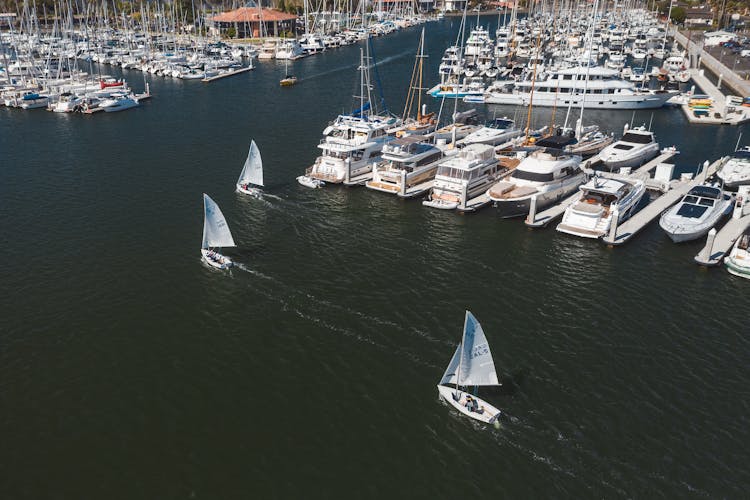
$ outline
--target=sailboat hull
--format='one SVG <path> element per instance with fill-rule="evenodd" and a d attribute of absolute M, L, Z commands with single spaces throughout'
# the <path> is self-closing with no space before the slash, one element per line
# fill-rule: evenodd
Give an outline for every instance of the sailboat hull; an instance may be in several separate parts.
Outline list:
<path fill-rule="evenodd" d="M 495 407 L 478 397 L 457 389 L 441 385 L 437 386 L 441 398 L 447 402 L 463 415 L 485 423 L 491 424 L 495 422 L 502 412 Z M 466 406 L 467 396 L 471 396 L 478 404 L 478 411 L 470 411 Z"/>
<path fill-rule="evenodd" d="M 206 249 L 201 249 L 202 260 L 212 267 L 223 270 L 228 269 L 233 265 L 233 262 L 227 257 L 215 251 L 210 251 Z"/>
<path fill-rule="evenodd" d="M 256 197 L 256 198 L 260 198 L 262 193 L 260 189 L 255 188 L 248 186 L 244 186 L 240 184 L 236 184 L 236 191 L 243 194 Z"/>

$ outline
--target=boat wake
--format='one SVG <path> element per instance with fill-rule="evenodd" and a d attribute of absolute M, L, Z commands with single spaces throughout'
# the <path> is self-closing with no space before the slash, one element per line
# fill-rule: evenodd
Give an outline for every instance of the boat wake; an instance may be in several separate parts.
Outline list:
<path fill-rule="evenodd" d="M 379 65 L 383 65 L 398 59 L 405 57 L 409 55 L 413 55 L 413 51 L 412 50 L 408 50 L 401 53 L 386 57 L 386 58 L 377 61 L 378 66 Z"/>
<path fill-rule="evenodd" d="M 343 71 L 358 67 L 358 63 L 353 65 L 350 65 L 337 67 L 323 72 L 302 78 L 298 79 L 298 83 L 305 81 L 314 79 L 318 78 Z"/>

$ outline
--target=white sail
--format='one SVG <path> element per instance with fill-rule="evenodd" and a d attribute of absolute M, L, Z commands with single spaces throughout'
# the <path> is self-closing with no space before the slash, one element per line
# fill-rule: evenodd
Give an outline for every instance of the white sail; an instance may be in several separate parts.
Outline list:
<path fill-rule="evenodd" d="M 459 344 L 440 382 L 440 385 L 450 384 L 455 384 L 456 382 L 459 363 L 459 358 L 461 347 Z"/>
<path fill-rule="evenodd" d="M 238 184 L 252 184 L 258 186 L 263 186 L 263 172 L 261 155 L 254 139 L 251 144 L 247 158 L 239 178 L 238 180 Z"/>
<path fill-rule="evenodd" d="M 224 216 L 217 204 L 207 195 L 203 193 L 204 205 L 204 223 L 202 248 L 225 247 L 234 247 L 235 245 L 230 231 Z"/>
<path fill-rule="evenodd" d="M 466 310 L 466 317 L 462 343 L 460 347 L 461 353 L 457 381 L 458 385 L 465 386 L 478 386 L 499 385 L 493 358 L 486 337 L 480 324 L 470 312 Z"/>

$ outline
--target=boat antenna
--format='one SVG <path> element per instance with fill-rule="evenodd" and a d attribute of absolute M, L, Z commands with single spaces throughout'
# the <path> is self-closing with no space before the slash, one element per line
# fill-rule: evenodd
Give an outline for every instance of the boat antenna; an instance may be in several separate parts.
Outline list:
<path fill-rule="evenodd" d="M 735 151 L 738 151 L 739 149 L 742 136 L 742 132 L 740 132 L 738 136 L 738 139 L 735 147 Z"/>
<path fill-rule="evenodd" d="M 652 125 L 654 114 L 652 111 L 650 118 L 650 120 L 648 130 L 651 131 Z"/>
<path fill-rule="evenodd" d="M 634 110 L 631 118 L 630 127 L 631 129 L 633 126 L 633 124 L 635 116 L 636 111 Z"/>

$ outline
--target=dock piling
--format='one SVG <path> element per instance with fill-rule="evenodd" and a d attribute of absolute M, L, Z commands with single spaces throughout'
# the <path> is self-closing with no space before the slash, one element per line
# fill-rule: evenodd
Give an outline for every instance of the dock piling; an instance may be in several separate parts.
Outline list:
<path fill-rule="evenodd" d="M 712 228 L 708 233 L 707 237 L 706 244 L 701 252 L 699 256 L 699 261 L 703 262 L 707 262 L 711 260 L 711 254 L 712 256 L 714 242 L 717 232 L 715 228 Z"/>
<path fill-rule="evenodd" d="M 528 215 L 526 220 L 527 224 L 533 224 L 535 220 L 537 208 L 537 196 L 536 194 L 532 196 L 530 202 L 530 206 Z"/>
<path fill-rule="evenodd" d="M 619 220 L 619 208 L 615 207 L 612 213 L 611 223 L 610 223 L 608 239 L 613 242 L 616 240 L 616 237 Z"/>

